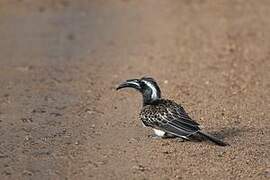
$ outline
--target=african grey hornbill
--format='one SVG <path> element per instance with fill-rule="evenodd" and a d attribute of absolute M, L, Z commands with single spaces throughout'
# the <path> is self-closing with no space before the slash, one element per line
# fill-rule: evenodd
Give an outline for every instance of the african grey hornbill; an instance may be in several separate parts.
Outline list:
<path fill-rule="evenodd" d="M 202 132 L 200 128 L 198 123 L 191 119 L 182 106 L 178 104 L 173 101 L 161 98 L 161 93 L 160 89 L 158 85 L 154 79 L 149 77 L 144 77 L 140 79 L 131 79 L 124 82 L 120 84 L 117 88 L 117 90 L 124 88 L 133 88 L 137 90 L 142 93 L 143 99 L 143 107 L 140 113 L 140 118 L 144 125 L 152 128 L 157 136 L 162 137 L 180 137 L 188 140 L 194 137 L 201 137 L 209 140 L 220 146 L 224 146 L 228 145 L 228 144 L 206 133 Z"/>

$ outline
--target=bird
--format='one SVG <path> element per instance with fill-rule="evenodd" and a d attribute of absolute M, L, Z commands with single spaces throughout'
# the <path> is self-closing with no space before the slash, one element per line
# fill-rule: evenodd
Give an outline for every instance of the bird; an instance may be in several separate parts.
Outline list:
<path fill-rule="evenodd" d="M 143 98 L 143 105 L 141 111 L 139 115 L 141 121 L 144 127 L 149 127 L 153 129 L 156 137 L 165 138 L 181 138 L 184 140 L 201 139 L 205 139 L 210 141 L 217 145 L 222 146 L 228 146 L 229 144 L 201 130 L 200 124 L 193 120 L 184 109 L 181 105 L 171 100 L 162 98 L 160 89 L 158 84 L 153 77 L 143 77 L 139 79 L 130 79 L 123 82 L 115 89 L 118 90 L 125 88 L 131 88 L 135 89 L 141 93 Z"/>

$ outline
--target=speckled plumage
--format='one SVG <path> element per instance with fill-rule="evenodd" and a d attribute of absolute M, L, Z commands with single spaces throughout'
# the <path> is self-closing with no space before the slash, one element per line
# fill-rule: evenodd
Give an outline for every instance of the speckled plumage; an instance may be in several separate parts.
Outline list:
<path fill-rule="evenodd" d="M 182 106 L 170 100 L 160 99 L 159 99 L 155 101 L 150 105 L 143 106 L 143 107 L 140 113 L 140 118 L 144 125 L 147 126 L 157 129 L 165 131 L 165 132 L 173 135 L 187 138 L 189 136 L 195 133 L 200 130 L 199 125 L 199 124 L 191 119 L 185 111 Z"/>

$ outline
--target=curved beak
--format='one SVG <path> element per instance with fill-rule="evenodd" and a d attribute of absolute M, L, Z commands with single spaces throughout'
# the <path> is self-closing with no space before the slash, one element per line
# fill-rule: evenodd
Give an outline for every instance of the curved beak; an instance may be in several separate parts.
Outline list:
<path fill-rule="evenodd" d="M 138 79 L 129 79 L 131 80 L 127 80 L 119 85 L 116 89 L 117 90 L 124 88 L 133 88 L 139 90 L 141 90 L 141 87 Z"/>

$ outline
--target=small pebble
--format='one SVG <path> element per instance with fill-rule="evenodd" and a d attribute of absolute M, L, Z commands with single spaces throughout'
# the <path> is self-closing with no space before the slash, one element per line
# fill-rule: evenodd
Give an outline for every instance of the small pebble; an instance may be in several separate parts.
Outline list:
<path fill-rule="evenodd" d="M 144 166 L 140 165 L 136 165 L 131 168 L 138 171 L 142 171 L 142 172 L 146 170 L 146 168 Z"/>
<path fill-rule="evenodd" d="M 31 171 L 25 170 L 23 171 L 23 175 L 25 175 L 32 176 L 33 174 Z"/>

